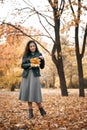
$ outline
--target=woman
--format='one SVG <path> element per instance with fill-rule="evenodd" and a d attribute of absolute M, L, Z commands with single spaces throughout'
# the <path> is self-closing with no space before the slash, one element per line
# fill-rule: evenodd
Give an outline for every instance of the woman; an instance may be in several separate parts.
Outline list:
<path fill-rule="evenodd" d="M 44 58 L 43 57 L 41 53 L 40 53 L 36 44 L 35 41 L 32 40 L 28 42 L 25 49 L 24 55 L 22 61 L 22 65 L 20 66 L 24 69 L 22 77 L 23 77 L 22 80 L 20 88 L 20 94 L 19 99 L 25 101 L 29 102 L 28 103 L 29 109 L 29 119 L 33 118 L 34 114 L 33 116 L 33 112 L 32 103 L 34 102 L 36 103 L 39 109 L 42 116 L 45 116 L 46 114 L 45 110 L 43 108 L 41 103 L 42 101 L 41 86 L 39 77 L 40 75 L 40 68 L 43 69 L 45 64 Z"/>

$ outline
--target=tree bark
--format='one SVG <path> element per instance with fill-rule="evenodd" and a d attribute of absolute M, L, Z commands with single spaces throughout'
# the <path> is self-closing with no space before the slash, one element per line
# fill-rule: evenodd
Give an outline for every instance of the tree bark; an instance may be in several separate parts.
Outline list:
<path fill-rule="evenodd" d="M 84 89 L 84 83 L 83 70 L 82 63 L 82 59 L 81 55 L 79 51 L 79 46 L 78 33 L 79 28 L 78 25 L 75 27 L 75 46 L 76 50 L 75 48 L 76 53 L 77 63 L 78 71 L 79 85 L 79 96 L 85 97 L 83 96 L 85 96 Z"/>
<path fill-rule="evenodd" d="M 62 96 L 68 96 L 68 94 L 67 90 L 65 77 L 63 63 L 62 54 L 61 50 L 60 35 L 60 19 L 57 15 L 57 10 L 55 9 L 53 10 L 54 14 L 54 18 L 55 28 L 54 27 L 55 35 L 55 41 L 52 52 L 52 59 L 55 65 L 56 65 L 57 71 L 59 75 L 60 84 L 61 92 Z M 55 54 L 56 52 L 57 54 L 58 55 Z"/>
<path fill-rule="evenodd" d="M 53 74 L 53 82 L 52 85 L 53 83 L 53 88 L 55 88 L 55 71 Z"/>
<path fill-rule="evenodd" d="M 57 69 L 59 76 L 60 84 L 61 92 L 62 96 L 68 96 L 68 94 L 66 84 L 65 76 L 63 66 L 62 56 L 60 60 L 58 60 L 58 64 L 56 64 Z"/>

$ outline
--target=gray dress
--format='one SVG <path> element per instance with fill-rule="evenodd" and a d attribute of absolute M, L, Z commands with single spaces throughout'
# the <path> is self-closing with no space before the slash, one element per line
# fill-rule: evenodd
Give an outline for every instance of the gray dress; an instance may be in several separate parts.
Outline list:
<path fill-rule="evenodd" d="M 42 102 L 42 101 L 41 86 L 39 77 L 35 77 L 31 68 L 29 71 L 28 77 L 27 75 L 27 78 L 22 78 L 21 84 L 20 87 L 20 91 L 19 100 L 21 100 L 31 102 L 38 102 L 38 103 Z"/>

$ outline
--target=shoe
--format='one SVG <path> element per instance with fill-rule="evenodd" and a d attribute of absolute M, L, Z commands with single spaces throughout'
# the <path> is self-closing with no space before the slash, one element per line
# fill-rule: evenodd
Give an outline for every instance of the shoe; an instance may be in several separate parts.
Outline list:
<path fill-rule="evenodd" d="M 45 110 L 41 107 L 40 109 L 39 107 L 40 112 L 42 116 L 45 116 L 46 114 Z"/>
<path fill-rule="evenodd" d="M 29 119 L 32 119 L 34 115 L 33 114 L 33 109 L 29 109 Z"/>

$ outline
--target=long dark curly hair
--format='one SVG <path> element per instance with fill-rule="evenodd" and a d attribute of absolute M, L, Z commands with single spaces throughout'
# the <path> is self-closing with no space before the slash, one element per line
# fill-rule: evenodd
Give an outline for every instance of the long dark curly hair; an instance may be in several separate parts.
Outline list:
<path fill-rule="evenodd" d="M 31 52 L 29 48 L 30 44 L 33 43 L 35 44 L 36 48 L 35 52 L 39 52 L 36 42 L 33 40 L 32 40 L 28 41 L 28 42 L 25 49 L 24 54 L 24 56 L 26 56 L 30 55 Z"/>

